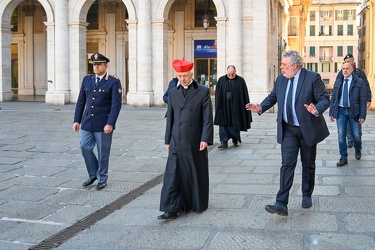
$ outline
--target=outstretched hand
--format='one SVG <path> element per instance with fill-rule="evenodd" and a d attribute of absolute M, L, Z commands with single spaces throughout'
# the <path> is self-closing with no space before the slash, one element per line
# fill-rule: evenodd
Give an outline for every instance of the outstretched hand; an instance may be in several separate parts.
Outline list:
<path fill-rule="evenodd" d="M 307 110 L 309 112 L 314 115 L 317 115 L 317 110 L 314 104 L 312 102 L 310 105 L 304 104 L 304 106 Z"/>
<path fill-rule="evenodd" d="M 262 108 L 261 108 L 260 104 L 257 104 L 249 103 L 245 105 L 245 109 L 250 111 L 257 112 L 261 112 Z"/>

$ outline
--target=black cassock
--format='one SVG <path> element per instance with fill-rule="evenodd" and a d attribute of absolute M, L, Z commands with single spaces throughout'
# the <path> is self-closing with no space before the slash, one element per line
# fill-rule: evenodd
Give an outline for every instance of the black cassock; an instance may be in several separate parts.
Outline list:
<path fill-rule="evenodd" d="M 229 79 L 226 75 L 219 78 L 217 85 L 215 99 L 215 116 L 214 125 L 226 126 L 231 127 L 239 131 L 246 131 L 251 127 L 252 117 L 251 112 L 245 109 L 245 105 L 249 103 L 250 100 L 247 87 L 244 79 L 238 75 L 233 79 Z"/>
<path fill-rule="evenodd" d="M 169 153 L 166 166 L 160 202 L 160 211 L 167 212 L 179 212 L 183 211 L 188 212 L 192 210 L 199 212 L 205 211 L 208 207 L 209 187 L 208 154 L 207 149 L 200 151 L 200 141 L 207 142 L 209 146 L 213 144 L 213 121 L 211 97 L 209 89 L 193 81 L 186 93 L 186 98 L 182 86 L 170 90 L 169 95 L 166 130 L 165 137 L 165 143 L 170 145 Z"/>

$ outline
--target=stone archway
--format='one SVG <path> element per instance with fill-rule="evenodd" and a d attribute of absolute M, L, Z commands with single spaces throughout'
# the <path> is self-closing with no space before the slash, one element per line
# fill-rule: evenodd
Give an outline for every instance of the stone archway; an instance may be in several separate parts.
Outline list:
<path fill-rule="evenodd" d="M 86 19 L 90 8 L 95 0 L 79 0 L 72 6 L 71 13 L 72 13 L 70 25 L 70 48 L 69 59 L 74 70 L 71 71 L 69 84 L 70 94 L 70 102 L 76 102 L 79 90 L 79 86 L 83 78 L 87 74 L 86 63 L 87 43 L 88 35 Z M 131 54 L 130 51 L 133 46 L 133 40 L 130 39 L 130 34 L 128 34 L 129 39 L 127 48 L 113 44 L 107 44 L 111 38 L 107 36 L 103 42 L 102 46 L 100 46 L 99 51 L 109 57 L 111 61 L 109 69 L 109 74 L 115 74 L 121 79 L 124 90 L 123 93 L 126 94 L 125 78 L 129 78 L 125 71 L 126 67 L 130 69 L 131 65 L 123 65 L 125 60 L 121 60 L 121 54 L 125 54 L 125 49 L 129 49 L 129 61 L 134 59 L 130 59 Z M 132 1 L 128 0 L 122 0 L 128 14 L 128 19 L 123 21 L 129 23 L 136 22 L 136 10 Z M 123 102 L 127 101 L 124 95 Z M 128 28 L 128 33 L 131 33 L 130 28 Z M 112 20 L 117 17 L 110 17 Z M 116 50 L 121 49 L 121 52 Z M 106 19 L 108 22 L 108 15 Z"/>
<path fill-rule="evenodd" d="M 11 30 L 12 28 L 11 23 L 11 19 L 13 12 L 18 5 L 24 1 L 22 0 L 4 0 L 0 5 L 0 18 L 1 22 L 0 29 L 0 59 L 2 64 L 0 68 L 0 101 L 13 100 L 13 94 L 11 88 L 11 83 L 12 79 L 11 72 L 11 43 L 12 39 Z M 53 12 L 52 8 L 50 4 L 47 0 L 40 0 L 38 1 L 42 6 L 44 11 L 45 11 L 48 21 L 53 21 Z M 30 73 L 34 75 L 34 72 Z M 24 53 L 28 53 L 27 51 Z M 32 75 L 29 77 L 33 77 Z"/>

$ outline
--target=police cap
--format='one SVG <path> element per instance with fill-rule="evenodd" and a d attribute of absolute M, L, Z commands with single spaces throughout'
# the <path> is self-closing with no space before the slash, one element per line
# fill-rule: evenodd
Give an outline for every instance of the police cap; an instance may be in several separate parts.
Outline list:
<path fill-rule="evenodd" d="M 94 53 L 91 57 L 92 62 L 93 64 L 108 63 L 110 60 L 106 57 L 103 55 L 99 53 Z"/>

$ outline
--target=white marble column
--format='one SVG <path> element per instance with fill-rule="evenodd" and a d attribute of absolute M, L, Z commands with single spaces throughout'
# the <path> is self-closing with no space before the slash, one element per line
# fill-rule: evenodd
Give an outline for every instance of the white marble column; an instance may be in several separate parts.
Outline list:
<path fill-rule="evenodd" d="M 51 95 L 54 91 L 55 73 L 55 67 L 54 63 L 55 57 L 54 45 L 55 29 L 54 22 L 43 22 L 46 26 L 47 38 L 47 88 L 46 97 Z"/>
<path fill-rule="evenodd" d="M 3 24 L 0 27 L 0 58 L 1 62 L 0 73 L 0 102 L 4 101 L 8 101 L 13 99 L 13 94 L 11 90 L 11 30 L 12 26 Z"/>
<path fill-rule="evenodd" d="M 24 82 L 19 81 L 18 92 L 19 95 L 34 95 L 34 27 L 33 20 L 34 20 L 33 16 L 25 16 L 24 24 L 25 26 L 24 40 L 25 42 L 24 46 L 24 50 L 18 53 L 24 53 L 24 61 L 19 63 L 24 63 L 24 71 L 21 72 L 24 74 Z"/>
<path fill-rule="evenodd" d="M 55 32 L 55 42 L 54 40 L 55 48 L 54 47 L 55 55 L 55 74 L 54 91 L 53 93 L 47 92 L 46 97 L 46 102 L 51 104 L 62 105 L 69 103 L 69 78 L 67 77 L 70 74 L 69 69 L 69 47 L 68 16 L 68 0 L 60 0 L 55 2 L 55 29 L 59 32 Z"/>
<path fill-rule="evenodd" d="M 268 62 L 268 46 L 267 42 L 269 38 L 268 33 L 269 33 L 268 16 L 268 1 L 258 1 L 254 4 L 253 15 L 254 19 L 253 24 L 253 33 L 257 36 L 253 36 L 254 48 L 252 52 L 252 56 L 253 74 L 252 76 L 253 82 L 250 87 L 251 93 L 251 102 L 258 102 L 262 101 L 273 87 L 273 81 L 269 77 L 272 70 Z"/>
<path fill-rule="evenodd" d="M 116 75 L 115 68 L 116 70 L 116 53 L 117 55 L 116 48 L 116 30 L 115 32 L 116 26 L 116 15 L 111 13 L 106 15 L 106 32 L 107 30 L 106 37 L 106 47 L 105 56 L 109 58 L 110 60 L 109 66 L 108 70 L 110 74 Z"/>
<path fill-rule="evenodd" d="M 164 84 L 169 82 L 168 75 L 168 69 L 172 67 L 171 65 L 168 65 L 168 50 L 166 49 L 168 45 L 168 23 L 164 20 L 158 20 L 152 22 L 153 35 L 152 39 L 153 43 L 152 54 L 153 54 L 152 67 L 152 75 L 153 105 L 163 105 L 163 101 L 162 99 L 164 92 Z"/>
<path fill-rule="evenodd" d="M 226 46 L 226 36 L 227 32 L 226 30 L 227 18 L 225 17 L 216 17 L 217 24 L 217 76 L 219 77 L 226 74 L 226 62 L 227 58 L 226 57 L 227 55 L 225 51 Z"/>
<path fill-rule="evenodd" d="M 242 0 L 231 0 L 230 4 L 228 4 L 228 31 L 226 51 L 227 55 L 227 65 L 231 64 L 236 66 L 237 70 L 237 73 L 241 75 L 242 69 L 242 36 L 243 32 L 242 27 L 242 3 L 241 5 Z"/>
<path fill-rule="evenodd" d="M 86 44 L 86 31 L 87 23 L 77 22 L 70 22 L 69 25 L 69 63 L 69 83 L 70 94 L 69 99 L 71 103 L 75 103 L 77 100 L 82 80 L 87 73 L 87 64 L 86 51 L 87 53 Z"/>
<path fill-rule="evenodd" d="M 151 4 L 150 0 L 139 0 L 138 10 L 139 12 L 137 40 L 138 45 L 137 48 L 137 60 L 138 64 L 137 71 L 138 76 L 137 87 L 137 93 L 134 99 L 133 105 L 138 106 L 149 106 L 153 105 L 151 100 L 152 94 L 152 73 L 151 75 L 152 67 L 152 43 L 157 41 L 152 41 L 151 13 Z"/>
<path fill-rule="evenodd" d="M 128 28 L 128 41 L 129 47 L 128 52 L 129 50 L 128 66 L 129 76 L 128 74 L 129 82 L 129 87 L 127 95 L 127 103 L 133 105 L 135 97 L 137 90 L 137 83 L 138 79 L 137 74 L 137 41 L 137 20 L 127 20 Z"/>

